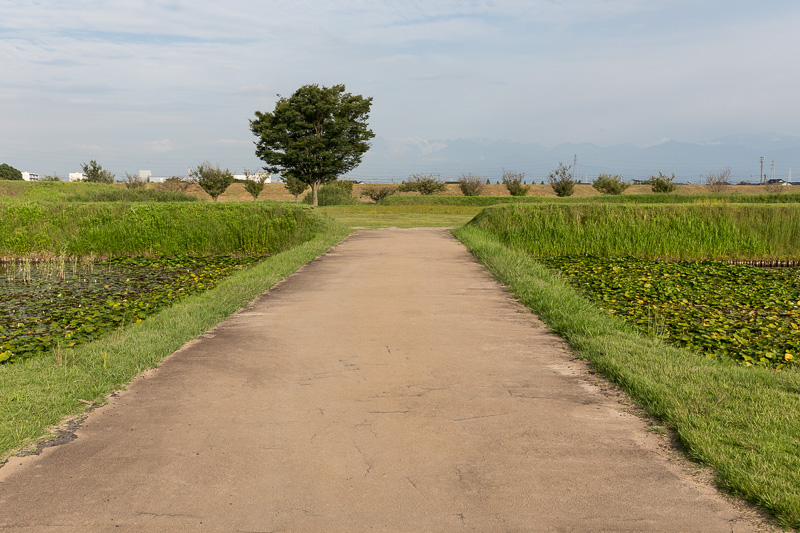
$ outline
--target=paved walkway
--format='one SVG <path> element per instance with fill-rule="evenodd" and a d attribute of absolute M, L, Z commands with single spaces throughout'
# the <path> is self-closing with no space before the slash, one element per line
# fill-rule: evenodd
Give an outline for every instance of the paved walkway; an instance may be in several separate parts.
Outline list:
<path fill-rule="evenodd" d="M 742 532 L 755 530 L 711 489 L 690 481 L 659 447 L 642 422 L 601 391 L 555 337 L 509 296 L 448 232 L 432 229 L 359 232 L 200 339 L 193 341 L 88 418 L 73 442 L 46 450 L 40 457 L 14 459 L 0 470 L 0 530 L 45 532 L 92 531 L 482 531 L 665 531 Z"/>

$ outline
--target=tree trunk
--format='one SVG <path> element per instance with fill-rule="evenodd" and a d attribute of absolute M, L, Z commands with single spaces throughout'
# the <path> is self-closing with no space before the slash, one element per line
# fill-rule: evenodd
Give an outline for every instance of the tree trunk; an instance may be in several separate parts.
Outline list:
<path fill-rule="evenodd" d="M 319 181 L 314 181 L 311 183 L 312 195 L 312 205 L 316 207 L 317 205 L 318 207 L 318 197 Z"/>

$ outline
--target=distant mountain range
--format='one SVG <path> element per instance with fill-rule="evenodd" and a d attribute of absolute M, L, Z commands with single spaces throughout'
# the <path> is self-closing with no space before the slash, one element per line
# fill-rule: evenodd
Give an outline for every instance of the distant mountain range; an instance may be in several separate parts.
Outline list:
<path fill-rule="evenodd" d="M 678 182 L 698 183 L 707 173 L 730 167 L 732 182 L 757 181 L 761 170 L 760 157 L 764 157 L 763 171 L 769 179 L 773 177 L 772 162 L 775 161 L 774 178 L 800 180 L 800 136 L 735 135 L 719 138 L 705 143 L 693 143 L 670 140 L 653 146 L 642 148 L 627 144 L 603 147 L 588 143 L 564 144 L 549 148 L 539 144 L 477 139 L 429 140 L 415 138 L 391 139 L 376 137 L 361 166 L 349 174 L 351 178 L 380 182 L 401 181 L 412 173 L 435 173 L 447 179 L 470 173 L 486 177 L 494 181 L 500 179 L 504 169 L 526 173 L 529 182 L 545 180 L 547 174 L 561 162 L 572 166 L 577 156 L 577 176 L 583 181 L 591 181 L 601 173 L 621 174 L 625 179 L 644 179 L 660 171 L 668 175 L 674 173 Z"/>

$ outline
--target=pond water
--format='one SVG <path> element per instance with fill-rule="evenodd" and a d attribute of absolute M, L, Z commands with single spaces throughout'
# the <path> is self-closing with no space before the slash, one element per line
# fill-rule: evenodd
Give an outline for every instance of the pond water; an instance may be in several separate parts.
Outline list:
<path fill-rule="evenodd" d="M 224 256 L 215 258 L 122 259 L 100 262 L 78 262 L 56 261 L 7 263 L 0 266 L 0 363 L 28 357 L 55 347 L 69 348 L 127 324 L 140 321 L 187 295 L 210 289 L 231 274 L 256 262 L 260 258 L 236 258 Z"/>

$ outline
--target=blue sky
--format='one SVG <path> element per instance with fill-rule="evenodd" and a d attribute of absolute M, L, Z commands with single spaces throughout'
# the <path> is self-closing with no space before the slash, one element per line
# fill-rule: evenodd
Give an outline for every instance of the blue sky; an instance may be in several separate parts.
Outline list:
<path fill-rule="evenodd" d="M 277 94 L 287 96 L 304 83 L 346 84 L 348 91 L 374 97 L 370 123 L 374 132 L 391 150 L 427 150 L 446 139 L 501 139 L 552 146 L 565 142 L 649 146 L 671 139 L 696 143 L 739 133 L 800 135 L 800 68 L 800 4 L 795 1 L 639 0 L 443 0 L 409 1 L 353 0 L 328 1 L 85 0 L 2 1 L 0 9 L 0 160 L 23 170 L 63 174 L 77 170 L 81 162 L 95 159 L 118 175 L 151 167 L 155 175 L 184 174 L 187 167 L 208 160 L 236 170 L 259 167 L 248 122 L 256 110 L 272 110 Z M 380 154 L 369 155 L 371 168 L 381 170 Z M 393 163 L 385 172 L 408 173 Z"/>

